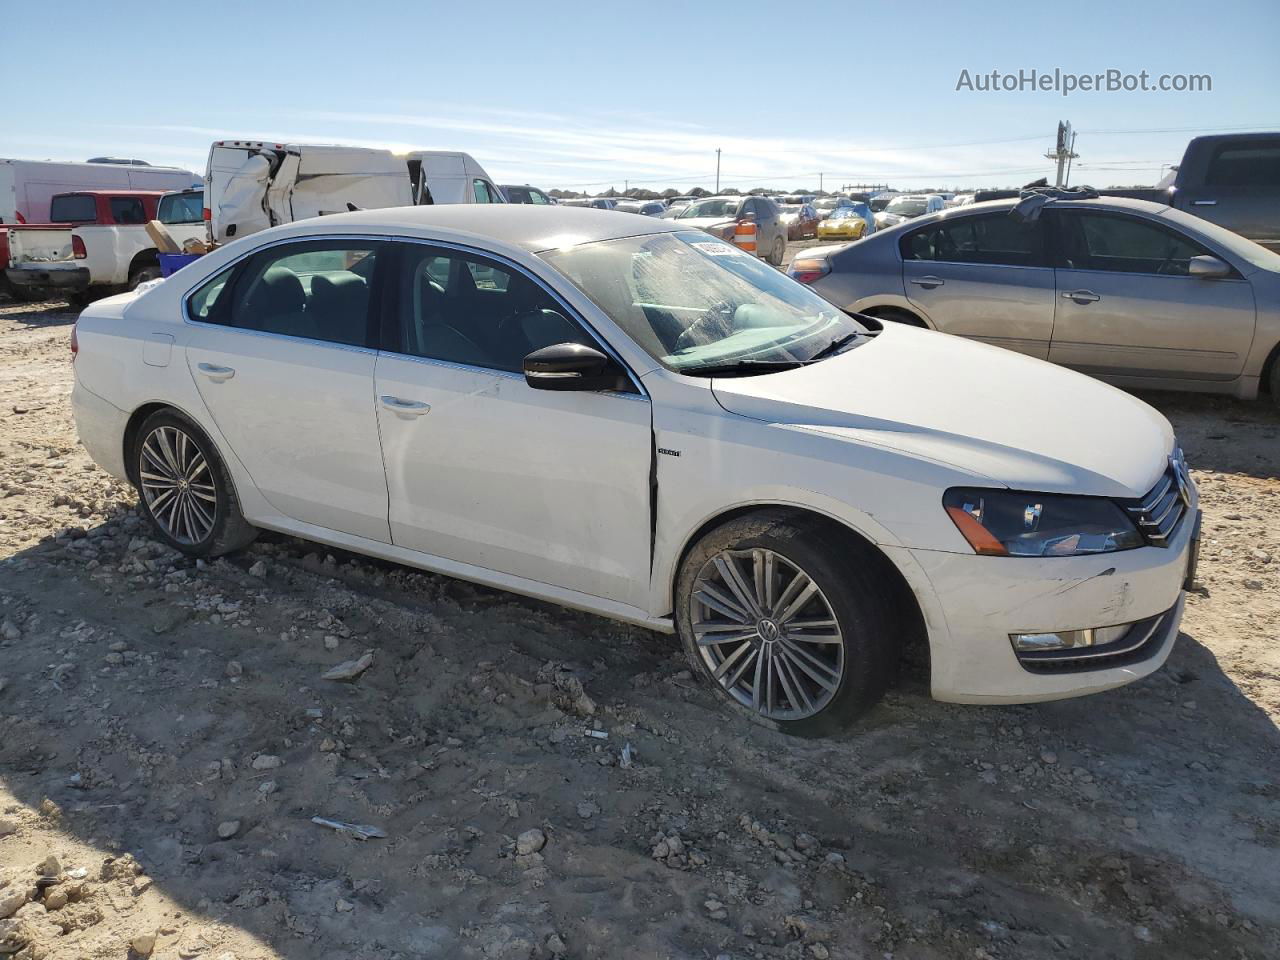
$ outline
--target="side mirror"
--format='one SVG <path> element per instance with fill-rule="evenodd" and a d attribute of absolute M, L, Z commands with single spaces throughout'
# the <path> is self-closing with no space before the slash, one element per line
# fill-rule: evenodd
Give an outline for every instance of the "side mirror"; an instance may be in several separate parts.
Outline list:
<path fill-rule="evenodd" d="M 1202 255 L 1190 258 L 1188 265 L 1189 276 L 1210 279 L 1228 277 L 1231 272 L 1231 267 L 1225 262 L 1214 256 Z"/>
<path fill-rule="evenodd" d="M 531 353 L 524 358 L 523 369 L 527 384 L 534 389 L 565 391 L 596 391 L 621 389 L 625 382 L 624 374 L 615 361 L 595 348 L 576 343 L 566 342 L 545 347 Z"/>

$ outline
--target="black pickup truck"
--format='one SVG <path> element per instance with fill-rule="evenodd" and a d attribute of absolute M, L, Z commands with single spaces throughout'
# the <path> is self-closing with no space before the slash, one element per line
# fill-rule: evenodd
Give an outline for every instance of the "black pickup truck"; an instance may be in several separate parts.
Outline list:
<path fill-rule="evenodd" d="M 1191 140 L 1179 165 L 1173 169 L 1172 179 L 1153 189 L 1101 190 L 1102 195 L 1130 197 L 1167 204 L 1225 227 L 1274 251 L 1280 252 L 1280 132 L 1201 136 Z"/>

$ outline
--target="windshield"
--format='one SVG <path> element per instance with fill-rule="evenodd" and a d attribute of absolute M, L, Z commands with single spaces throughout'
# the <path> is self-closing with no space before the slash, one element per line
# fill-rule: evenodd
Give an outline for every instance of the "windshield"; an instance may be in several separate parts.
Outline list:
<path fill-rule="evenodd" d="M 840 219 L 847 219 L 855 216 L 855 210 L 851 207 L 840 207 L 829 212 L 827 219 L 835 220 Z"/>
<path fill-rule="evenodd" d="M 739 362 L 749 369 L 735 372 L 767 372 L 771 363 L 806 362 L 839 342 L 866 329 L 825 300 L 751 254 L 701 233 L 681 232 L 615 239 L 544 252 L 540 255 L 574 283 L 654 359 L 668 369 L 692 375 L 713 367 Z M 749 370 L 750 364 L 762 364 L 760 371 Z"/>
<path fill-rule="evenodd" d="M 677 219 L 690 218 L 724 217 L 729 218 L 735 217 L 740 201 L 735 198 L 713 198 L 692 203 L 677 214 Z"/>
<path fill-rule="evenodd" d="M 922 214 L 926 211 L 927 201 L 923 198 L 897 198 L 890 202 L 885 210 L 886 213 L 908 216 L 917 216 Z"/>

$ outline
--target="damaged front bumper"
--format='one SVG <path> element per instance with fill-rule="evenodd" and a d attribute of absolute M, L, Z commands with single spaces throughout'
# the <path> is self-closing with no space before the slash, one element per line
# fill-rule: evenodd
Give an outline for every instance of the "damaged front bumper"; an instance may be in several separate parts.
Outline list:
<path fill-rule="evenodd" d="M 1020 703 L 1065 698 L 1119 687 L 1154 672 L 1166 661 L 1176 639 L 1184 603 L 1183 590 L 1193 581 L 1198 553 L 1199 511 L 1181 521 L 1165 547 L 1151 546 L 1105 554 L 1043 559 L 994 557 L 921 550 L 910 551 L 933 588 L 936 616 L 932 618 L 930 644 L 932 694 L 938 700 L 973 703 Z M 1014 636 L 1091 631 L 1125 626 L 1112 641 L 1071 654 L 1030 654 L 1015 650 Z"/>

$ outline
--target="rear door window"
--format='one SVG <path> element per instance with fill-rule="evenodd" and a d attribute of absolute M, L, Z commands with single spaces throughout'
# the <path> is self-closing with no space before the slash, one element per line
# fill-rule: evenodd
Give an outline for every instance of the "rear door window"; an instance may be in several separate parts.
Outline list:
<path fill-rule="evenodd" d="M 1259 141 L 1229 144 L 1218 147 L 1212 156 L 1206 176 L 1206 185 L 1217 187 L 1261 187 L 1280 188 L 1280 139 L 1273 141 Z"/>
<path fill-rule="evenodd" d="M 117 225 L 139 225 L 146 222 L 144 206 L 142 199 L 137 197 L 110 197 L 109 204 L 112 220 Z"/>
<path fill-rule="evenodd" d="M 908 234 L 901 241 L 902 257 L 906 260 L 1013 266 L 1044 266 L 1044 230 L 1041 221 L 1019 222 L 1007 213 L 960 218 L 938 222 Z"/>
<path fill-rule="evenodd" d="M 54 196 L 51 201 L 51 222 L 58 223 L 91 222 L 97 219 L 95 197 L 88 195 L 69 194 Z"/>

